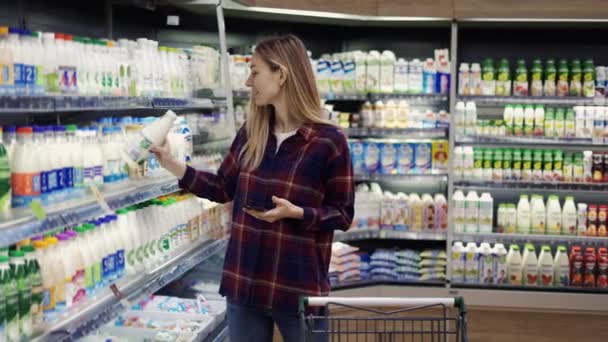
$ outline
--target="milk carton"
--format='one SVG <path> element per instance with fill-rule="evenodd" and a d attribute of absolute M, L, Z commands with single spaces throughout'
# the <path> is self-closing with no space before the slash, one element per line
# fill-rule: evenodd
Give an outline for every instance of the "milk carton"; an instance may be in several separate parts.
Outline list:
<path fill-rule="evenodd" d="M 411 173 L 415 166 L 415 155 L 416 143 L 401 142 L 395 144 L 397 149 L 397 172 L 400 174 L 406 174 Z"/>
<path fill-rule="evenodd" d="M 353 166 L 353 172 L 356 174 L 364 174 L 366 170 L 365 162 L 365 158 L 364 143 L 359 140 L 350 140 L 349 143 L 352 164 Z"/>
<path fill-rule="evenodd" d="M 430 173 L 432 164 L 432 144 L 427 141 L 422 141 L 416 144 L 414 155 L 415 153 L 415 162 L 417 173 L 423 174 Z"/>
<path fill-rule="evenodd" d="M 379 171 L 380 154 L 380 150 L 377 141 L 366 141 L 364 144 L 365 166 L 366 173 L 375 173 Z"/>
<path fill-rule="evenodd" d="M 382 174 L 393 174 L 397 173 L 396 167 L 397 165 L 397 150 L 394 142 L 390 141 L 386 141 L 379 144 L 380 156 L 380 165 Z"/>

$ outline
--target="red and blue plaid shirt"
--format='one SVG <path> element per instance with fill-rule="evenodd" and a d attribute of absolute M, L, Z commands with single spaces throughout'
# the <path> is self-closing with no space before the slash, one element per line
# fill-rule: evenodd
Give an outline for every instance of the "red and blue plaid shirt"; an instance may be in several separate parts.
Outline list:
<path fill-rule="evenodd" d="M 239 159 L 241 149 L 247 138 L 245 129 L 241 128 L 216 175 L 188 167 L 180 185 L 198 196 L 222 203 L 233 201 L 232 228 L 225 260 L 220 292 L 231 300 L 241 304 L 290 312 L 296 311 L 299 296 L 324 296 L 330 292 L 328 273 L 334 229 L 347 230 L 350 226 L 353 218 L 354 192 L 353 173 L 348 145 L 344 133 L 337 127 L 320 124 L 303 124 L 295 134 L 283 142 L 275 154 L 277 142 L 275 135 L 270 135 L 261 165 L 253 172 L 241 169 Z M 258 208 L 271 209 L 275 206 L 271 199 L 273 195 L 287 200 L 305 210 L 303 220 L 285 219 L 272 223 L 259 220 L 245 213 L 242 209 L 248 205 Z"/>

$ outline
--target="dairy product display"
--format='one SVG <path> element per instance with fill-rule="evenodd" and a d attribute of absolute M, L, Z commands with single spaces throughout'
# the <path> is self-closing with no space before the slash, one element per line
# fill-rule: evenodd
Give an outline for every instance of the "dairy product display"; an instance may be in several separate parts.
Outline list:
<path fill-rule="evenodd" d="M 47 32 L 33 32 L 16 28 L 0 30 L 0 52 L 3 56 L 7 73 L 0 90 L 0 95 L 20 96 L 71 94 L 88 95 L 192 97 L 197 89 L 212 88 L 217 84 L 219 70 L 219 53 L 212 48 L 197 46 L 187 49 L 159 46 L 158 42 L 144 38 L 134 40 L 120 39 L 116 41 L 75 36 L 70 34 Z"/>
<path fill-rule="evenodd" d="M 340 94 L 369 93 L 448 94 L 451 81 L 449 55 L 448 49 L 436 49 L 432 58 L 406 60 L 397 56 L 391 51 L 386 50 L 381 52 L 373 50 L 366 52 L 360 50 L 333 54 L 324 54 L 318 59 L 312 59 L 311 63 L 314 68 L 319 92 L 323 94 L 328 93 Z M 235 67 L 238 62 L 232 62 Z"/>
<path fill-rule="evenodd" d="M 600 86 L 596 85 L 596 69 L 592 59 L 587 59 L 583 61 L 579 59 L 574 59 L 569 62 L 561 58 L 558 63 L 552 59 L 548 59 L 544 63 L 539 59 L 534 59 L 531 65 L 523 59 L 518 59 L 513 70 L 508 59 L 502 58 L 495 62 L 490 58 L 486 58 L 481 65 L 477 63 L 460 63 L 459 70 L 458 95 L 493 96 L 549 96 L 594 97 L 597 88 L 603 88 L 603 82 Z"/>

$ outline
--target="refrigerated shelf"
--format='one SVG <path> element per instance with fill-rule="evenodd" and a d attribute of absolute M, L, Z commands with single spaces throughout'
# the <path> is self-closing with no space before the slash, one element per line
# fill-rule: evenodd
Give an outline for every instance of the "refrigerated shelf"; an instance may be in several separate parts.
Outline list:
<path fill-rule="evenodd" d="M 339 242 L 343 242 L 363 240 L 374 239 L 399 240 L 409 240 L 432 241 L 445 241 L 447 237 L 446 232 L 421 232 L 401 231 L 377 229 L 360 229 L 354 228 L 345 232 L 334 232 L 334 241 Z"/>
<path fill-rule="evenodd" d="M 556 286 L 551 286 L 535 285 L 537 286 L 523 285 L 497 284 L 465 283 L 457 282 L 452 284 L 451 288 L 456 289 L 460 288 L 465 289 L 474 289 L 497 290 L 525 291 L 534 292 L 550 292 L 573 293 L 607 294 L 608 294 L 608 288 L 565 286 L 560 287 Z"/>
<path fill-rule="evenodd" d="M 407 181 L 416 183 L 417 182 L 428 182 L 447 181 L 448 173 L 440 173 L 434 174 L 429 174 L 365 174 L 355 174 L 355 181 L 375 181 L 379 182 L 388 181 Z"/>
<path fill-rule="evenodd" d="M 497 181 L 479 180 L 458 180 L 454 182 L 454 186 L 463 189 L 477 189 L 481 188 L 488 189 L 540 190 L 545 190 L 566 192 L 571 191 L 601 192 L 608 191 L 608 183 L 569 182 L 534 181 L 506 180 Z"/>
<path fill-rule="evenodd" d="M 91 194 L 83 198 L 78 198 L 45 209 L 46 217 L 42 219 L 38 219 L 29 208 L 9 211 L 0 218 L 0 246 L 7 246 L 37 234 L 41 234 L 54 229 L 78 224 L 84 221 L 106 214 L 105 210 L 97 199 Z M 102 194 L 110 209 L 114 210 L 146 201 L 161 196 L 170 194 L 179 190 L 177 179 L 173 176 L 164 178 L 139 181 L 132 181 L 110 185 L 107 185 Z"/>
<path fill-rule="evenodd" d="M 349 138 L 384 138 L 407 139 L 426 139 L 447 138 L 447 128 L 371 128 L 364 127 L 360 128 L 349 128 L 345 130 Z"/>
<path fill-rule="evenodd" d="M 508 104 L 541 104 L 553 106 L 563 106 L 586 105 L 603 105 L 606 103 L 604 97 L 595 98 L 581 97 L 559 97 L 537 96 L 465 96 L 459 95 L 457 97 L 457 101 L 474 101 L 477 106 L 502 106 Z"/>
<path fill-rule="evenodd" d="M 350 281 L 343 282 L 337 283 L 332 285 L 331 291 L 337 291 L 349 289 L 383 285 L 415 286 L 438 287 L 445 287 L 445 281 L 430 281 L 408 280 L 396 280 L 387 278 L 385 279 L 370 279 Z"/>
<path fill-rule="evenodd" d="M 590 139 L 580 138 L 556 138 L 534 137 L 497 136 L 493 137 L 479 136 L 456 136 L 455 140 L 456 144 L 463 145 L 473 145 L 477 147 L 510 148 L 550 149 L 558 149 L 572 151 L 590 150 L 597 151 L 608 151 L 608 145 L 603 142 L 594 142 Z"/>
<path fill-rule="evenodd" d="M 153 269 L 141 274 L 128 277 L 116 283 L 116 287 L 125 299 L 132 302 L 138 298 L 151 295 L 166 285 L 171 281 L 180 277 L 195 266 L 210 257 L 224 251 L 227 245 L 227 240 L 209 240 L 199 239 L 181 251 L 177 251 L 173 256 Z M 44 333 L 34 338 L 33 341 L 60 341 L 77 339 L 90 333 L 118 315 L 119 311 L 126 309 L 121 298 L 118 297 L 107 287 L 95 298 L 85 303 L 69 316 L 49 326 Z"/>
<path fill-rule="evenodd" d="M 548 235 L 526 234 L 487 233 L 454 233 L 452 239 L 467 242 L 478 242 L 501 243 L 512 243 L 523 244 L 528 243 L 565 244 L 569 245 L 574 244 L 596 245 L 608 246 L 608 237 L 595 237 L 568 235 Z"/>

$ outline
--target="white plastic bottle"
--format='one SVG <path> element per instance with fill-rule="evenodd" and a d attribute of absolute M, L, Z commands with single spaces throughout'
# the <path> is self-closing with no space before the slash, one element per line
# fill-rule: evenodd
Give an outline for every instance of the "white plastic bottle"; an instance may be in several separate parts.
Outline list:
<path fill-rule="evenodd" d="M 538 195 L 532 195 L 530 203 L 531 211 L 531 233 L 536 234 L 542 235 L 546 234 L 547 215 L 547 211 L 542 196 Z"/>
<path fill-rule="evenodd" d="M 380 225 L 381 229 L 392 230 L 393 228 L 393 212 L 394 214 L 393 205 L 393 194 L 389 191 L 385 191 L 382 200 L 381 204 Z"/>
<path fill-rule="evenodd" d="M 553 278 L 555 286 L 564 287 L 570 285 L 570 264 L 568 255 L 567 250 L 565 246 L 558 246 L 556 254 L 554 260 L 553 269 L 554 273 Z"/>
<path fill-rule="evenodd" d="M 542 286 L 552 286 L 554 282 L 554 261 L 551 252 L 551 248 L 547 245 L 543 245 L 538 260 L 538 284 Z"/>
<path fill-rule="evenodd" d="M 393 93 L 395 90 L 395 68 L 396 58 L 395 54 L 391 51 L 386 50 L 382 52 L 381 59 L 380 82 L 381 86 L 380 88 L 381 92 L 386 93 Z"/>
<path fill-rule="evenodd" d="M 402 129 L 406 128 L 411 127 L 410 117 L 409 112 L 409 105 L 407 101 L 405 100 L 400 100 L 398 104 L 397 115 L 397 128 L 401 128 Z"/>
<path fill-rule="evenodd" d="M 480 244 L 479 251 L 479 283 L 486 284 L 492 284 L 494 280 L 494 262 L 493 251 L 489 243 L 485 242 Z"/>
<path fill-rule="evenodd" d="M 368 53 L 366 64 L 367 64 L 366 71 L 366 83 L 367 91 L 372 93 L 376 93 L 380 92 L 380 62 L 381 56 L 379 51 L 372 50 Z"/>
<path fill-rule="evenodd" d="M 454 114 L 455 126 L 455 132 L 456 136 L 461 136 L 466 134 L 466 107 L 465 102 L 461 101 L 456 102 L 455 116 Z"/>
<path fill-rule="evenodd" d="M 522 285 L 522 279 L 523 275 L 522 270 L 522 257 L 520 251 L 519 246 L 512 244 L 509 249 L 507 257 L 508 279 L 508 283 L 511 285 Z"/>
<path fill-rule="evenodd" d="M 437 73 L 437 69 L 434 61 L 432 58 L 428 58 L 424 63 L 423 70 L 423 94 L 431 94 L 435 93 L 436 87 Z"/>
<path fill-rule="evenodd" d="M 545 111 L 543 105 L 539 105 L 535 107 L 534 112 L 534 135 L 537 136 L 543 136 L 544 134 L 544 123 Z"/>
<path fill-rule="evenodd" d="M 423 230 L 428 231 L 433 231 L 435 228 L 435 206 L 434 208 L 435 203 L 433 197 L 429 194 L 422 194 L 423 216 Z"/>
<path fill-rule="evenodd" d="M 452 272 L 451 283 L 463 283 L 465 280 L 465 263 L 466 257 L 465 248 L 462 242 L 456 241 L 453 245 L 451 249 L 451 258 Z"/>
<path fill-rule="evenodd" d="M 479 63 L 472 63 L 471 65 L 470 78 L 470 87 L 471 95 L 475 95 L 476 96 L 481 95 L 481 87 L 482 83 L 481 72 L 481 67 Z"/>
<path fill-rule="evenodd" d="M 36 149 L 33 145 L 33 131 L 32 127 L 20 127 L 17 131 L 18 141 L 13 154 L 12 168 L 11 173 L 12 207 L 19 208 L 27 207 L 34 200 L 39 199 L 40 193 L 40 166 L 38 158 L 32 158 Z"/>
<path fill-rule="evenodd" d="M 339 59 L 335 58 L 331 61 L 331 89 L 333 93 L 340 94 L 344 93 L 343 83 L 344 75 L 344 71 L 342 63 Z"/>
<path fill-rule="evenodd" d="M 169 110 L 165 114 L 163 117 L 147 125 L 141 132 L 136 145 L 130 146 L 125 151 L 125 157 L 131 162 L 135 164 L 143 162 L 147 157 L 149 153 L 149 148 L 153 145 L 161 145 L 172 126 L 177 116 L 174 112 Z"/>
<path fill-rule="evenodd" d="M 392 100 L 388 100 L 386 104 L 384 114 L 385 112 L 384 119 L 384 127 L 389 128 L 395 128 L 397 124 L 397 107 L 394 101 Z"/>
<path fill-rule="evenodd" d="M 465 283 L 479 283 L 479 276 L 480 272 L 479 267 L 479 254 L 477 246 L 474 242 L 468 242 L 465 248 Z"/>
<path fill-rule="evenodd" d="M 507 251 L 503 244 L 499 243 L 496 243 L 492 251 L 494 258 L 493 272 L 494 276 L 494 283 L 499 285 L 502 284 L 506 284 L 508 280 L 508 270 L 507 255 Z"/>
<path fill-rule="evenodd" d="M 465 63 L 461 63 L 459 68 L 458 87 L 458 95 L 461 95 L 466 96 L 471 94 L 470 89 L 470 73 L 469 64 Z"/>
<path fill-rule="evenodd" d="M 448 209 L 447 200 L 443 194 L 439 193 L 434 195 L 434 208 L 435 212 L 434 217 L 435 222 L 434 225 L 434 229 L 438 231 L 443 233 L 447 232 L 447 228 L 448 226 L 447 222 L 448 214 Z"/>
<path fill-rule="evenodd" d="M 366 54 L 361 51 L 355 51 L 354 54 L 355 69 L 356 91 L 358 93 L 364 93 L 367 91 L 366 88 Z"/>
<path fill-rule="evenodd" d="M 561 225 L 562 223 L 562 215 L 563 215 L 558 196 L 556 195 L 550 195 L 548 198 L 546 212 L 547 234 L 552 235 L 560 235 L 562 231 Z"/>
<path fill-rule="evenodd" d="M 395 64 L 394 80 L 395 88 L 396 93 L 407 93 L 409 89 L 408 84 L 408 63 L 404 58 L 399 58 Z"/>
<path fill-rule="evenodd" d="M 524 110 L 522 106 L 518 105 L 514 107 L 513 116 L 513 135 L 516 136 L 522 136 L 524 132 Z"/>
<path fill-rule="evenodd" d="M 474 101 L 470 101 L 466 103 L 465 118 L 465 134 L 468 135 L 475 135 L 476 130 L 477 118 L 477 110 L 476 105 Z"/>
<path fill-rule="evenodd" d="M 522 194 L 518 203 L 517 208 L 517 233 L 522 234 L 530 234 L 531 222 L 531 210 L 527 195 Z"/>
<path fill-rule="evenodd" d="M 531 105 L 527 105 L 524 110 L 524 135 L 527 136 L 532 136 L 534 132 L 535 114 L 534 107 Z"/>
<path fill-rule="evenodd" d="M 465 233 L 466 207 L 466 199 L 463 192 L 460 190 L 455 190 L 452 200 L 454 204 L 454 211 L 453 215 L 454 223 L 454 229 L 455 233 Z"/>
<path fill-rule="evenodd" d="M 503 114 L 503 119 L 506 129 L 506 134 L 508 135 L 512 135 L 513 133 L 514 121 L 514 107 L 511 105 L 507 104 L 504 109 Z"/>
<path fill-rule="evenodd" d="M 423 228 L 424 220 L 424 210 L 423 203 L 418 194 L 414 193 L 409 196 L 408 206 L 410 209 L 411 227 L 411 231 L 417 232 L 421 232 Z"/>
<path fill-rule="evenodd" d="M 463 149 L 463 179 L 468 180 L 473 179 L 474 175 L 474 150 L 472 146 L 465 146 Z"/>
<path fill-rule="evenodd" d="M 469 191 L 466 198 L 465 203 L 465 225 L 464 229 L 466 233 L 478 233 L 479 204 L 479 198 L 476 191 Z"/>
<path fill-rule="evenodd" d="M 479 233 L 483 233 L 485 234 L 492 233 L 493 217 L 493 213 L 494 209 L 493 200 L 492 196 L 488 193 L 482 193 L 482 194 L 479 200 Z"/>
<path fill-rule="evenodd" d="M 423 91 L 423 69 L 422 62 L 418 59 L 414 59 L 409 62 L 409 78 L 408 80 L 409 92 L 413 94 L 421 94 Z"/>
<path fill-rule="evenodd" d="M 574 202 L 574 198 L 571 196 L 566 196 L 561 216 L 561 235 L 576 235 L 577 227 L 577 211 L 576 206 Z"/>
<path fill-rule="evenodd" d="M 463 180 L 464 178 L 464 148 L 461 146 L 456 146 L 454 149 L 453 159 L 454 177 L 456 181 Z"/>
<path fill-rule="evenodd" d="M 522 267 L 523 281 L 523 285 L 532 286 L 536 286 L 538 283 L 538 260 L 534 246 L 531 244 L 526 244 L 525 249 L 524 255 L 522 259 Z"/>
<path fill-rule="evenodd" d="M 384 128 L 386 124 L 386 108 L 383 102 L 384 101 L 378 100 L 374 105 L 374 110 L 373 115 L 374 117 L 373 126 L 371 127 Z"/>

